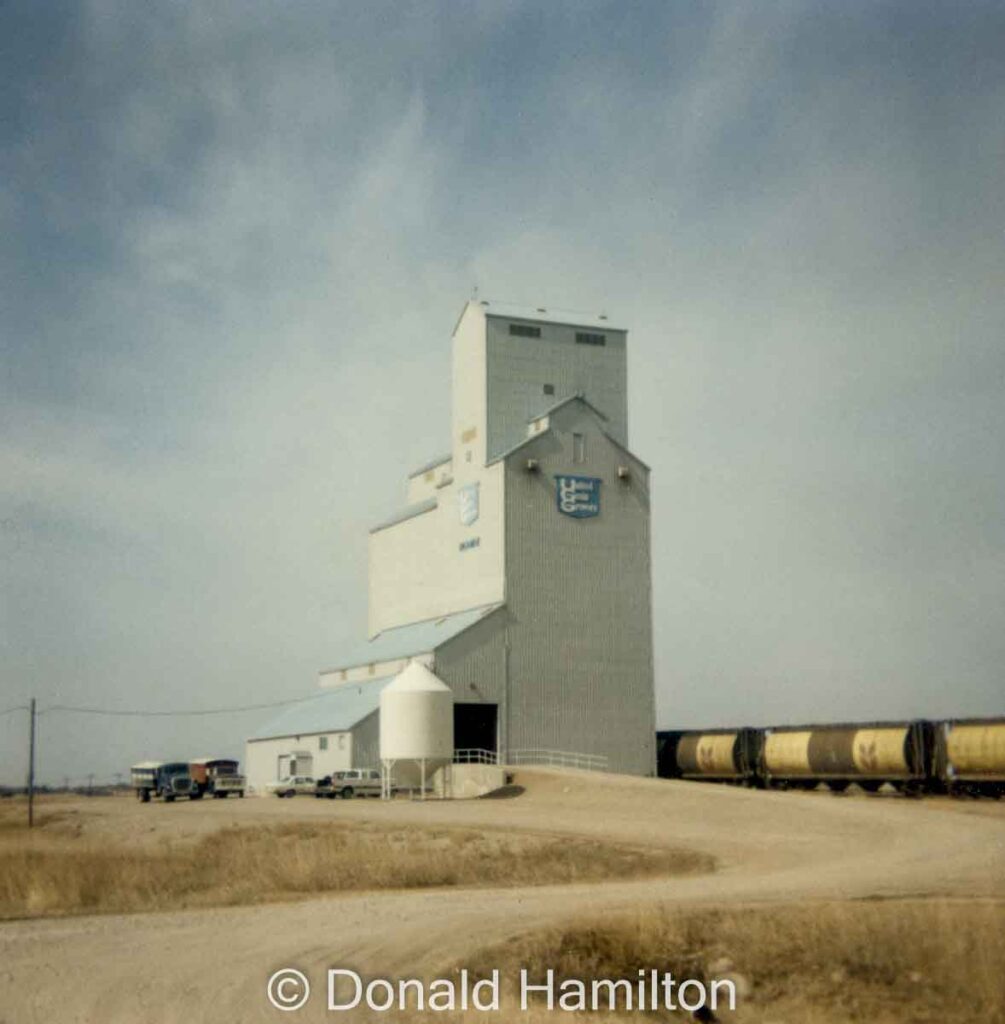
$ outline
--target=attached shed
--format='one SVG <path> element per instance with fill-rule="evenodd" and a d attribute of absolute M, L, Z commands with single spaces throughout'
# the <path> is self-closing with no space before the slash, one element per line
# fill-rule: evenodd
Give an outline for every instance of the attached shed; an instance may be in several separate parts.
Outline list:
<path fill-rule="evenodd" d="M 247 740 L 245 762 L 249 791 L 256 795 L 264 795 L 267 783 L 292 775 L 306 775 L 318 778 L 336 771 L 352 768 L 379 766 L 378 735 L 378 712 L 380 691 L 393 680 L 393 676 L 384 676 L 357 683 L 349 683 L 293 705 L 257 731 Z"/>

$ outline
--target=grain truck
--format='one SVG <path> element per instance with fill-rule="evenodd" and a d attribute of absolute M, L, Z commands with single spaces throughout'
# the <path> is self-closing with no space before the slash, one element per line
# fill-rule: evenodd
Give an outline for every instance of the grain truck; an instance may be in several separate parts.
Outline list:
<path fill-rule="evenodd" d="M 193 760 L 189 765 L 189 773 L 196 791 L 192 798 L 199 799 L 209 792 L 214 798 L 226 798 L 232 793 L 243 798 L 246 787 L 246 778 L 238 772 L 239 762 L 231 759 L 206 757 Z"/>
<path fill-rule="evenodd" d="M 176 797 L 183 796 L 194 798 L 195 791 L 189 772 L 189 765 L 185 762 L 169 762 L 147 761 L 132 766 L 130 775 L 132 788 L 135 790 L 137 798 L 144 802 L 149 802 L 152 796 L 160 796 L 167 802 L 173 802 Z"/>

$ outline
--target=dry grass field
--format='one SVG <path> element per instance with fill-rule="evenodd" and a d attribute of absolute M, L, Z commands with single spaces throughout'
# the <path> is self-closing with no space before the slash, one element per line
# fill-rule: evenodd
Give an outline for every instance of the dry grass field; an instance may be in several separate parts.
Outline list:
<path fill-rule="evenodd" d="M 903 1024 L 932 1021 L 1005 1022 L 1005 901 L 884 900 L 676 911 L 666 908 L 544 929 L 498 947 L 481 951 L 477 961 L 466 964 L 482 976 L 499 967 L 504 978 L 515 979 L 522 964 L 549 965 L 560 978 L 636 978 L 640 966 L 670 973 L 676 978 L 731 979 L 738 993 L 736 1014 L 718 1009 L 721 1019 L 760 1022 L 788 1020 L 808 1024 L 867 1021 L 877 1024 Z M 606 1019 L 629 1020 L 639 1015 L 612 1013 Z M 541 968 L 533 972 L 535 985 L 544 981 Z M 510 1004 L 519 1000 L 511 985 Z"/>
<path fill-rule="evenodd" d="M 282 1020 L 543 1021 L 597 1019 L 538 1007 L 523 1015 L 508 998 L 496 1015 L 328 1012 L 324 1000 L 326 968 L 352 967 L 368 978 L 442 977 L 461 967 L 484 972 L 498 967 L 506 984 L 524 967 L 536 978 L 551 966 L 559 977 L 635 977 L 640 967 L 703 979 L 736 978 L 740 1005 L 717 1019 L 764 1024 L 947 1022 L 1005 1024 L 1005 804 L 771 793 L 552 770 L 523 770 L 516 778 L 526 791 L 513 799 L 440 802 L 256 800 L 141 805 L 129 798 L 50 798 L 39 804 L 40 827 L 26 834 L 22 803 L 0 803 L 0 927 L 0 1023 L 5 1024 L 224 1024 Z M 305 972 L 316 992 L 298 1014 L 281 1013 L 268 1004 L 264 985 L 274 970 L 290 965 Z M 608 1020 L 635 1020 L 641 1013 L 603 1013 Z"/>
<path fill-rule="evenodd" d="M 208 835 L 176 840 L 164 849 L 86 837 L 79 816 L 58 810 L 42 810 L 31 833 L 26 826 L 23 807 L 12 802 L 0 810 L 0 919 L 239 905 L 300 898 L 341 891 L 476 886 L 533 886 L 696 873 L 713 869 L 713 859 L 697 852 L 633 846 L 595 840 L 458 828 L 403 827 L 365 822 L 302 821 L 254 827 L 228 825 Z"/>

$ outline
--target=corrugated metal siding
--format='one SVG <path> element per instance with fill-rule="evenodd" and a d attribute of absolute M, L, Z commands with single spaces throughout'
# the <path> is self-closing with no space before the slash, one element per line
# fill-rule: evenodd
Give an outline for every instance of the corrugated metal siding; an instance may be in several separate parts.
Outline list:
<path fill-rule="evenodd" d="M 352 768 L 380 768 L 379 737 L 379 709 L 358 723 L 352 730 Z"/>
<path fill-rule="evenodd" d="M 608 418 L 607 430 L 623 444 L 627 444 L 627 365 L 625 332 L 612 329 L 603 330 L 608 342 L 602 347 L 576 344 L 576 327 L 542 323 L 540 338 L 517 337 L 509 335 L 509 320 L 495 318 L 490 314 L 486 322 L 487 372 L 487 460 L 520 442 L 526 436 L 528 419 L 569 395 L 581 393 Z M 554 398 L 546 398 L 543 393 L 544 383 L 554 384 Z"/>
<path fill-rule="evenodd" d="M 629 482 L 617 479 L 617 466 L 625 464 L 626 455 L 605 436 L 591 413 L 571 405 L 557 415 L 554 432 L 506 463 L 506 502 L 507 606 L 510 641 L 510 745 L 512 749 L 540 747 L 608 756 L 612 770 L 641 774 L 655 772 L 655 726 L 652 659 L 649 474 L 636 462 Z M 556 506 L 554 473 L 601 477 L 601 513 L 596 517 L 578 520 L 560 513 Z M 572 431 L 587 434 L 586 462 L 573 463 Z M 522 467 L 528 454 L 540 459 L 540 471 L 530 474 Z"/>
<path fill-rule="evenodd" d="M 502 733 L 499 738 L 501 751 L 505 748 L 504 706 L 505 646 L 507 612 L 504 606 L 436 649 L 434 669 L 437 676 L 450 686 L 456 702 L 495 704 L 499 706 L 498 719 Z"/>

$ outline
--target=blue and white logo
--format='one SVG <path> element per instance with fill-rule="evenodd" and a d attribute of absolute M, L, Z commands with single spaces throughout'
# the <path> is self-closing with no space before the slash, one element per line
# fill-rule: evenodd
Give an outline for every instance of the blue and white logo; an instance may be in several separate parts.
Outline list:
<path fill-rule="evenodd" d="M 477 521 L 479 514 L 479 483 L 475 483 L 459 488 L 458 494 L 460 521 L 463 526 L 470 526 Z"/>
<path fill-rule="evenodd" d="M 602 481 L 598 478 L 560 475 L 556 477 L 556 494 L 559 511 L 570 516 L 580 518 L 598 516 L 600 509 L 600 486 Z"/>

